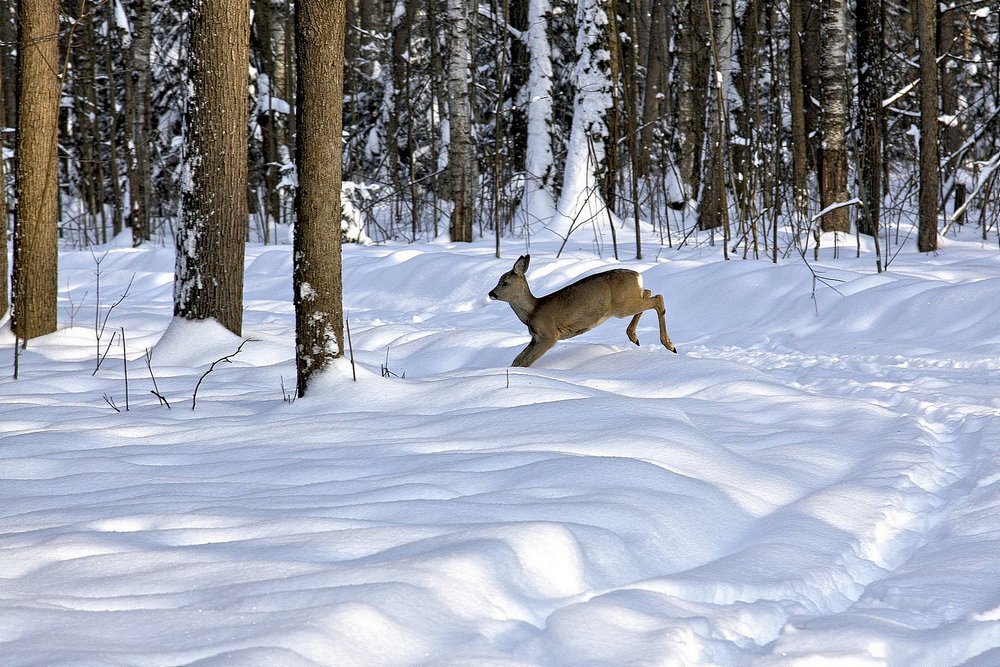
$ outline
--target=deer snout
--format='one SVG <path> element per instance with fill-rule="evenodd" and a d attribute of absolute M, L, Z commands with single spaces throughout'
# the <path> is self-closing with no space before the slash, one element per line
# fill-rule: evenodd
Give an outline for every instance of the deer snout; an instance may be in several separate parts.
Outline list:
<path fill-rule="evenodd" d="M 496 295 L 495 291 L 491 291 L 487 294 L 491 300 L 497 300 L 498 298 L 497 293 Z"/>

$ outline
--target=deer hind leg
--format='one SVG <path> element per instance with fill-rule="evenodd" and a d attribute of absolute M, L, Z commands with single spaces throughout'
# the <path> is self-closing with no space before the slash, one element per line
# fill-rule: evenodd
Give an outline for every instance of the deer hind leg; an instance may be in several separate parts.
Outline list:
<path fill-rule="evenodd" d="M 665 321 L 665 307 L 662 295 L 652 295 L 651 290 L 645 289 L 642 293 L 642 299 L 639 312 L 634 315 L 627 328 L 626 332 L 630 340 L 638 346 L 639 342 L 636 332 L 638 323 L 643 313 L 647 310 L 656 310 L 660 332 L 660 341 L 663 346 L 669 350 L 676 353 L 676 348 L 670 340 Z"/>
<path fill-rule="evenodd" d="M 533 336 L 531 341 L 513 361 L 512 367 L 529 367 L 536 361 L 546 352 L 554 346 L 557 341 L 556 339 L 551 339 L 541 338 Z"/>
<path fill-rule="evenodd" d="M 642 292 L 643 308 L 633 316 L 626 330 L 626 334 L 631 342 L 638 346 L 640 342 L 637 336 L 637 327 L 640 319 L 644 311 L 651 307 L 645 305 L 646 301 L 652 294 L 651 290 L 645 289 Z"/>

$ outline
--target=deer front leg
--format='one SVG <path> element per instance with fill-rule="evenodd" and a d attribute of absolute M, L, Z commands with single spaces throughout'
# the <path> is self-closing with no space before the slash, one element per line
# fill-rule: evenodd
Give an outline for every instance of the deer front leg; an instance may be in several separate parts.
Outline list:
<path fill-rule="evenodd" d="M 512 367 L 529 367 L 547 351 L 553 347 L 557 341 L 556 339 L 543 338 L 533 335 L 531 341 L 517 357 L 513 360 Z"/>
<path fill-rule="evenodd" d="M 665 322 L 665 307 L 662 295 L 655 295 L 649 299 L 657 313 L 660 332 L 660 336 L 661 344 L 669 350 L 675 353 L 677 352 L 676 348 L 670 340 Z"/>

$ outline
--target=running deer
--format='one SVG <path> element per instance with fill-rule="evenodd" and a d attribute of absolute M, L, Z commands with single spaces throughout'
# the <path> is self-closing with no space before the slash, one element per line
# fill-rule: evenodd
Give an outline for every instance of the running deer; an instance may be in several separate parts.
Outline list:
<path fill-rule="evenodd" d="M 676 349 L 670 340 L 664 319 L 665 310 L 663 297 L 643 288 L 642 276 L 633 270 L 615 269 L 585 277 L 546 296 L 537 298 L 531 294 L 525 275 L 531 256 L 525 255 L 518 259 L 511 270 L 501 276 L 497 285 L 489 294 L 490 299 L 508 302 L 517 316 L 529 329 L 531 340 L 525 349 L 514 359 L 512 366 L 529 367 L 559 341 L 585 333 L 612 317 L 621 318 L 632 317 L 626 331 L 629 340 L 639 346 L 636 330 L 643 311 L 654 309 L 657 313 L 660 333 L 660 342 L 669 350 L 676 353 Z"/>

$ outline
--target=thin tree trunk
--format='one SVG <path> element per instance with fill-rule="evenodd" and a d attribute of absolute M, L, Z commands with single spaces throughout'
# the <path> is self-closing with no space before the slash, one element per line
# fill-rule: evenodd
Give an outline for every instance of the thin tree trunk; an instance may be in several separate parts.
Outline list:
<path fill-rule="evenodd" d="M 804 29 L 802 13 L 802 0 L 790 0 L 789 9 L 790 24 L 789 59 L 790 108 L 792 137 L 793 201 L 797 222 L 800 226 L 808 217 L 808 163 L 805 103 L 806 99 L 806 92 L 803 80 L 803 67 L 802 34 Z"/>
<path fill-rule="evenodd" d="M 958 78 L 961 63 L 952 56 L 958 49 L 957 21 L 961 20 L 961 13 L 953 4 L 942 12 L 939 4 L 938 26 L 939 76 L 941 103 L 941 115 L 947 119 L 942 132 L 942 146 L 947 158 L 945 166 L 954 181 L 953 191 L 954 195 L 952 210 L 959 210 L 966 201 L 966 185 L 960 174 L 963 133 L 962 124 L 959 119 L 961 95 Z M 956 221 L 962 225 L 965 220 L 964 211 Z"/>
<path fill-rule="evenodd" d="M 135 80 L 133 103 L 132 134 L 135 173 L 134 186 L 131 196 L 133 204 L 130 225 L 132 229 L 134 246 L 138 246 L 149 240 L 151 231 L 150 218 L 152 184 L 151 179 L 151 156 L 150 145 L 153 139 L 151 126 L 152 102 L 152 81 L 150 57 L 152 36 L 151 19 L 151 0 L 138 0 L 136 8 L 136 24 L 132 47 L 132 58 Z"/>
<path fill-rule="evenodd" d="M 174 305 L 175 316 L 191 319 L 214 318 L 238 336 L 242 330 L 243 276 L 247 219 L 247 163 L 249 6 L 236 0 L 201 0 L 190 9 L 191 35 L 190 57 L 191 95 L 188 101 L 186 142 L 188 153 L 185 157 L 187 178 L 183 195 L 184 219 L 178 232 Z"/>
<path fill-rule="evenodd" d="M 878 235 L 881 209 L 882 173 L 882 129 L 884 122 L 882 102 L 884 95 L 883 61 L 884 53 L 883 27 L 884 15 L 882 0 L 857 0 L 858 51 L 857 60 L 859 119 L 861 126 L 861 143 L 858 156 L 858 164 L 861 205 L 857 231 L 874 237 Z"/>
<path fill-rule="evenodd" d="M 450 227 L 451 241 L 468 242 L 473 241 L 474 200 L 478 181 L 472 137 L 472 116 L 469 80 L 469 59 L 468 8 L 465 0 L 448 0 L 447 6 L 448 14 L 447 19 L 451 50 L 448 59 L 449 138 L 448 153 L 450 196 L 453 203 Z"/>
<path fill-rule="evenodd" d="M 705 0 L 686 0 L 682 10 L 682 19 L 677 31 L 681 45 L 676 57 L 678 77 L 676 86 L 677 102 L 675 106 L 676 117 L 673 150 L 677 163 L 682 197 L 687 201 L 696 198 L 700 189 L 702 168 L 702 148 L 705 140 L 706 112 L 708 101 L 709 69 L 709 45 L 710 39 Z"/>
<path fill-rule="evenodd" d="M 722 227 L 724 232 L 728 232 L 728 195 L 726 185 L 726 157 L 729 150 L 727 101 L 732 71 L 731 63 L 733 50 L 733 6 L 731 0 L 719 0 L 711 19 L 714 74 L 710 91 L 706 153 L 707 161 L 698 213 L 698 227 L 704 230 Z M 707 3 L 711 0 L 702 0 Z"/>
<path fill-rule="evenodd" d="M 821 54 L 821 76 L 823 87 L 822 107 L 823 111 L 822 167 L 821 172 L 821 206 L 825 209 L 834 204 L 846 202 L 848 198 L 847 185 L 847 154 L 845 133 L 847 124 L 847 51 L 846 6 L 845 0 L 824 0 L 822 22 L 823 47 Z M 839 207 L 825 214 L 822 219 L 821 227 L 823 232 L 850 232 L 849 208 Z"/>
<path fill-rule="evenodd" d="M 9 307 L 9 292 L 8 237 L 8 221 L 9 213 L 7 195 L 5 161 L 3 156 L 5 147 L 6 125 L 5 100 L 7 96 L 5 87 L 6 73 L 5 62 L 0 54 L 0 319 L 7 314 Z M 5 20 L 7 11 L 3 10 L 0 14 L 0 21 Z M 0 53 L 6 53 L 5 48 Z"/>
<path fill-rule="evenodd" d="M 18 337 L 26 340 L 55 331 L 57 324 L 57 238 L 58 216 L 57 151 L 60 86 L 59 37 L 59 5 L 57 0 L 22 0 L 18 3 L 19 41 L 17 138 L 15 175 L 17 196 L 13 244 L 13 307 L 11 328 Z"/>
<path fill-rule="evenodd" d="M 920 170 L 918 248 L 920 252 L 931 252 L 937 249 L 939 163 L 937 139 L 938 96 L 936 30 L 936 3 L 932 0 L 916 0 L 919 42 L 920 87 Z"/>
<path fill-rule="evenodd" d="M 298 131 L 296 161 L 299 179 L 296 197 L 296 219 L 294 243 L 294 299 L 296 315 L 296 355 L 298 396 L 305 396 L 311 378 L 344 352 L 341 262 L 341 213 L 340 206 L 342 151 L 343 65 L 346 5 L 344 0 L 297 0 L 295 21 L 296 39 Z"/>

